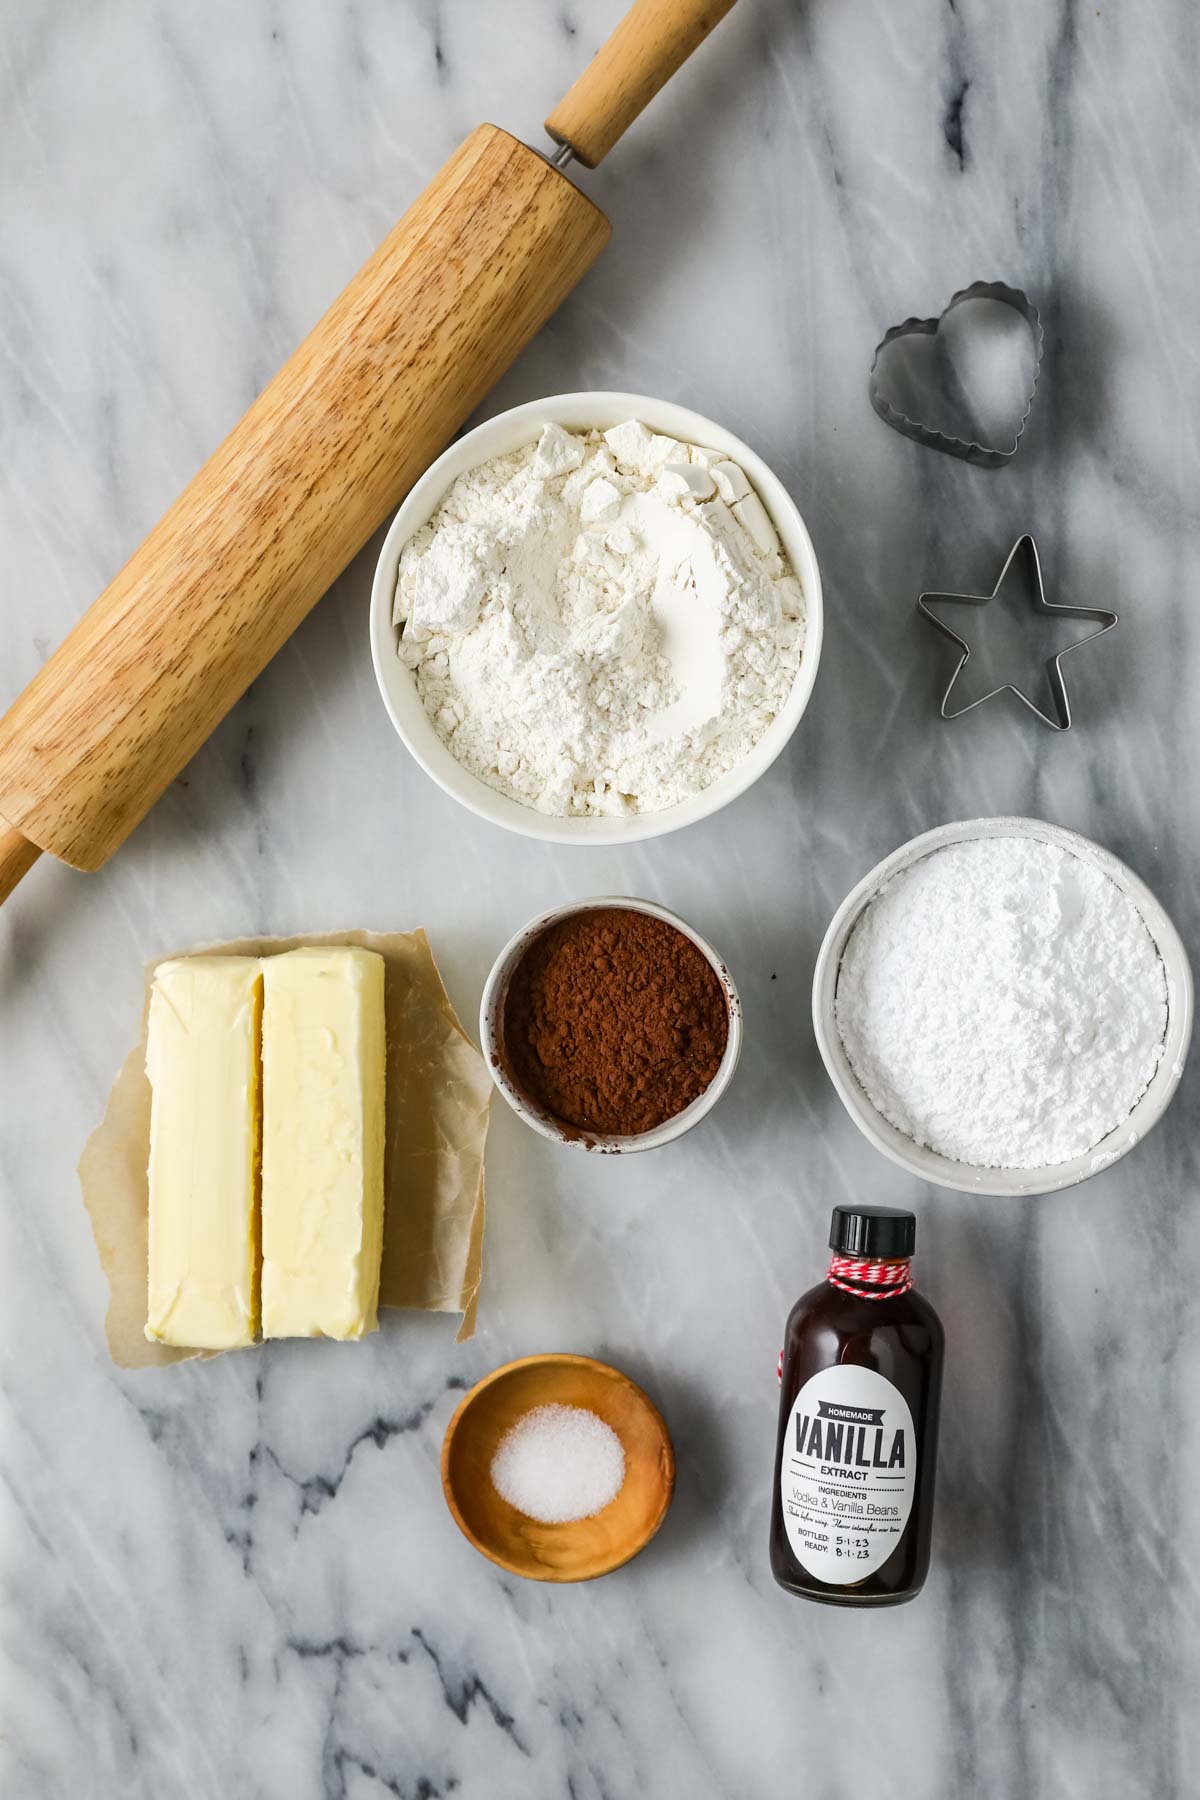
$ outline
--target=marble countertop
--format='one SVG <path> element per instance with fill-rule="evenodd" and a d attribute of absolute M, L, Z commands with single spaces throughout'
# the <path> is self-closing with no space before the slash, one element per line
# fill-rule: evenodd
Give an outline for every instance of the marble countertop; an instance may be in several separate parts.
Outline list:
<path fill-rule="evenodd" d="M 870 865 L 910 835 L 953 817 L 1025 812 L 1079 829 L 1121 854 L 1157 891 L 1193 949 L 1200 941 L 1196 571 L 1200 568 L 1195 112 L 1200 40 L 1189 0 L 1126 7 L 977 0 L 746 0 L 586 186 L 616 225 L 603 260 L 489 399 L 487 411 L 568 388 L 629 388 L 686 402 L 748 438 L 784 478 L 808 519 L 825 579 L 828 633 L 814 700 L 788 753 L 748 795 L 711 822 L 625 852 L 564 850 L 513 839 L 454 806 L 404 754 L 378 702 L 367 648 L 368 548 L 106 870 L 85 877 L 44 861 L 0 913 L 3 1051 L 0 1557 L 7 1596 L 0 1777 L 5 1796 L 523 1800 L 624 1797 L 1170 1800 L 1200 1786 L 1200 1357 L 1197 1067 L 1154 1136 L 1085 1187 L 1043 1201 L 977 1202 L 906 1179 L 857 1135 L 818 1063 L 807 1008 L 814 953 L 836 903 Z M 623 890 L 662 900 L 696 923 L 726 954 L 745 999 L 746 1051 L 735 1086 L 703 1130 L 651 1157 L 594 1162 L 541 1141 L 498 1105 L 490 1149 L 485 1286 L 475 1341 L 456 1349 L 453 1319 L 397 1313 L 361 1348 L 292 1343 L 159 1372 L 117 1372 L 104 1348 L 104 1288 L 74 1169 L 136 1024 L 143 961 L 190 940 L 349 926 L 428 926 L 454 1000 L 469 1021 L 496 948 L 531 913 L 563 898 Z M 483 117 L 528 136 L 622 10 L 620 1 L 214 1 L 203 7 L 31 0 L 0 24 L 0 490 L 2 699 L 15 694 L 457 142 Z M 949 1346 L 933 1574 L 917 1604 L 867 1616 L 806 1605 L 774 1587 L 765 1555 L 780 1331 L 793 1297 L 820 1275 L 830 1205 L 851 1197 L 918 1209 L 920 1282 L 946 1318 Z M 469 1550 L 441 1503 L 437 1456 L 458 1390 L 507 1357 L 550 1347 L 597 1353 L 641 1379 L 666 1412 L 678 1452 L 678 1497 L 661 1535 L 634 1565 L 596 1585 L 556 1590 L 509 1579 Z M 865 375 L 883 329 L 979 276 L 1020 281 L 1044 310 L 1042 396 L 1012 469 L 975 470 L 898 438 L 870 412 Z M 1052 598 L 1117 608 L 1122 626 L 1070 667 L 1079 723 L 1063 737 L 1003 701 L 950 725 L 936 716 L 948 651 L 914 617 L 919 589 L 990 586 L 1015 535 L 1036 529 Z"/>

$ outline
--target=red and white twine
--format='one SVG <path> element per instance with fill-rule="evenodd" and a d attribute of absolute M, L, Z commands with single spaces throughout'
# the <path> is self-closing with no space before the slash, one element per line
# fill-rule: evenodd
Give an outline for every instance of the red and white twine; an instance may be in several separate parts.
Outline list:
<path fill-rule="evenodd" d="M 843 1291 L 864 1299 L 879 1300 L 898 1297 L 913 1287 L 909 1260 L 873 1261 L 834 1254 L 827 1273 L 829 1283 Z"/>
<path fill-rule="evenodd" d="M 864 1299 L 877 1300 L 899 1297 L 913 1287 L 909 1260 L 875 1261 L 835 1255 L 831 1261 L 826 1280 L 840 1290 Z M 783 1353 L 781 1348 L 777 1365 L 777 1381 L 782 1381 Z"/>

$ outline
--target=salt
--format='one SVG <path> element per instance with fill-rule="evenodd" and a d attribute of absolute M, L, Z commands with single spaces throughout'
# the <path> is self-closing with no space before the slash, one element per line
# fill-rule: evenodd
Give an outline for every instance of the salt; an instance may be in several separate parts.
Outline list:
<path fill-rule="evenodd" d="M 1024 1169 L 1063 1163 L 1090 1150 L 1125 1119 L 1146 1089 L 1162 1056 L 1168 1014 L 1165 971 L 1142 917 L 1124 891 L 1095 866 L 1043 840 L 1003 836 L 948 845 L 891 878 L 872 899 L 850 936 L 840 968 L 835 1008 L 839 1033 L 856 1077 L 877 1110 L 909 1138 L 953 1160 L 985 1167 Z"/>
<path fill-rule="evenodd" d="M 565 1523 L 592 1517 L 614 1500 L 625 1480 L 625 1456 L 619 1437 L 603 1420 L 586 1408 L 559 1404 L 545 1404 L 528 1411 L 504 1436 L 491 1463 L 491 1481 L 500 1495 L 520 1512 L 542 1523 Z"/>

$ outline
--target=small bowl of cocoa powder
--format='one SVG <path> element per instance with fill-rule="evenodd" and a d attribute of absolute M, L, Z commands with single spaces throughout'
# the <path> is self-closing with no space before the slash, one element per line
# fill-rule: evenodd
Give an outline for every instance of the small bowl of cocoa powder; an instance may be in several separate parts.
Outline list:
<path fill-rule="evenodd" d="M 481 1041 L 494 1081 L 508 1104 L 539 1133 L 559 1143 L 607 1154 L 656 1148 L 681 1136 L 709 1112 L 732 1079 L 742 1042 L 741 1004 L 726 966 L 711 945 L 678 916 L 652 902 L 610 897 L 580 901 L 539 916 L 514 936 L 499 955 L 483 992 L 480 1017 Z"/>

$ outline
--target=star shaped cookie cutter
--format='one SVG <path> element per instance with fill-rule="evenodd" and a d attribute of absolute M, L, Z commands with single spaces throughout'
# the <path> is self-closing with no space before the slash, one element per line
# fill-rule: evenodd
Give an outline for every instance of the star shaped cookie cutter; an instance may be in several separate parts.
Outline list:
<path fill-rule="evenodd" d="M 939 706 L 942 719 L 957 719 L 1001 693 L 1011 693 L 1052 730 L 1069 731 L 1072 720 L 1070 702 L 1061 666 L 1065 656 L 1111 630 L 1119 623 L 1117 613 L 1104 609 L 1053 604 L 1046 599 L 1040 560 L 1034 536 L 1025 533 L 1014 543 L 991 595 L 926 591 L 918 597 L 918 610 L 939 632 L 957 646 L 961 653 Z M 963 706 L 952 709 L 951 700 L 956 683 L 971 654 L 969 643 L 932 610 L 932 603 L 942 602 L 983 606 L 998 597 L 1017 558 L 1023 553 L 1031 576 L 1033 612 L 1044 615 L 1094 620 L 1099 627 L 1048 658 L 1045 665 L 1057 717 L 1052 717 L 1014 683 L 1001 684 Z"/>

